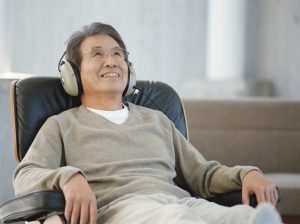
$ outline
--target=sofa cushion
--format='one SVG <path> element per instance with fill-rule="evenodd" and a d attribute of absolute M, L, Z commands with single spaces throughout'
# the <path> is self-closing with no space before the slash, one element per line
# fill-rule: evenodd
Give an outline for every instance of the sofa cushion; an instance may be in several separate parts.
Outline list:
<path fill-rule="evenodd" d="M 187 118 L 190 142 L 209 160 L 217 160 L 224 164 L 229 166 L 238 165 L 253 165 L 259 167 L 263 172 L 278 173 L 276 172 L 296 173 L 300 173 L 300 149 L 300 101 L 265 98 L 261 99 L 257 98 L 253 99 L 210 100 L 199 99 L 195 100 L 183 100 Z"/>

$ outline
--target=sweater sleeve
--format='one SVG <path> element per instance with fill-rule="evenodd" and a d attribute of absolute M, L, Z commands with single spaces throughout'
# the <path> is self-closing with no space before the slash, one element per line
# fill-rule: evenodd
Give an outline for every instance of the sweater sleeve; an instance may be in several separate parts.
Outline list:
<path fill-rule="evenodd" d="M 39 131 L 27 153 L 15 170 L 13 176 L 13 181 L 16 197 L 33 191 L 55 189 L 60 190 L 65 183 L 76 173 L 81 171 L 77 168 L 69 166 L 61 166 L 62 162 L 63 150 L 62 134 L 58 123 L 56 119 L 52 117 L 46 121 Z"/>
<path fill-rule="evenodd" d="M 224 193 L 232 191 L 241 189 L 242 179 L 249 171 L 254 170 L 258 170 L 258 168 L 251 166 L 239 166 L 229 167 L 222 165 L 216 161 L 207 161 L 195 147 L 190 143 L 186 139 L 176 128 L 172 123 L 173 142 L 175 150 L 176 162 L 176 168 L 177 176 L 175 180 L 179 185 L 183 186 L 187 186 L 188 190 L 194 194 L 204 198 L 212 197 L 216 194 L 220 193 Z"/>

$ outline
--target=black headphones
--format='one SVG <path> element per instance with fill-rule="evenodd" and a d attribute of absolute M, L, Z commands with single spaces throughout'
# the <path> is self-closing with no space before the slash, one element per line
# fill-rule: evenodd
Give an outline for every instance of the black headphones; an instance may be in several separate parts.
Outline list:
<path fill-rule="evenodd" d="M 81 81 L 79 69 L 71 62 L 67 61 L 65 57 L 66 52 L 64 52 L 64 53 L 60 59 L 58 65 L 58 69 L 63 87 L 66 92 L 67 93 L 72 96 L 79 96 L 83 93 L 83 89 Z M 127 96 L 133 93 L 135 89 L 134 88 L 136 84 L 136 75 L 132 63 L 128 61 L 126 61 L 128 66 L 128 81 L 125 89 L 122 94 L 123 96 Z"/>

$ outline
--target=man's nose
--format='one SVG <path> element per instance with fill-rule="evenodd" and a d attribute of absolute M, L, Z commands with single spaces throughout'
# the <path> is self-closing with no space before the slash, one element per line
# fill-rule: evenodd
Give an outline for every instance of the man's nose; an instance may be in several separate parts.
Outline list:
<path fill-rule="evenodd" d="M 116 62 L 114 58 L 113 58 L 111 54 L 106 54 L 104 58 L 104 65 L 107 66 L 116 66 Z"/>

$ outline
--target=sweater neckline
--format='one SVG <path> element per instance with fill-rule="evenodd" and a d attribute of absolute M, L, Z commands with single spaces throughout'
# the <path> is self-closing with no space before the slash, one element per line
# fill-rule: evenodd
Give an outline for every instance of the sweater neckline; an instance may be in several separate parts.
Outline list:
<path fill-rule="evenodd" d="M 118 110 L 110 111 L 95 109 L 87 107 L 86 108 L 91 111 L 105 118 L 114 123 L 119 124 L 123 124 L 128 118 L 129 114 L 129 110 L 127 106 L 123 104 L 123 108 Z"/>
<path fill-rule="evenodd" d="M 91 111 L 86 107 L 84 105 L 80 105 L 79 108 L 79 112 L 82 116 L 82 117 L 85 121 L 91 123 L 89 124 L 93 126 L 97 126 L 100 124 L 97 122 L 102 121 L 106 123 L 106 124 L 115 128 L 118 128 L 127 126 L 131 123 L 132 117 L 134 117 L 133 112 L 134 114 L 134 108 L 133 110 L 134 105 L 131 103 L 127 103 L 128 109 L 129 110 L 128 117 L 125 122 L 121 124 L 117 124 L 113 122 L 102 116 L 100 116 L 97 114 Z"/>

